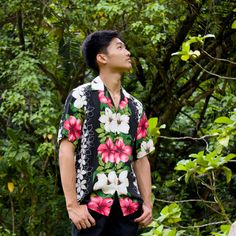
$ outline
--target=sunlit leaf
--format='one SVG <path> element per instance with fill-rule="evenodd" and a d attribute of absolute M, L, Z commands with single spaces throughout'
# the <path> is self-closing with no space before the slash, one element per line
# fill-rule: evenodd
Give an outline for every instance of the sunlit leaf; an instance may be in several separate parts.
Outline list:
<path fill-rule="evenodd" d="M 8 182 L 7 186 L 10 193 L 12 193 L 14 190 L 14 183 L 12 182 Z"/>
<path fill-rule="evenodd" d="M 186 55 L 182 55 L 181 58 L 181 60 L 186 61 L 188 60 L 190 56 L 187 54 Z"/>
<path fill-rule="evenodd" d="M 227 167 L 223 166 L 222 168 L 223 168 L 226 178 L 226 182 L 229 183 L 231 181 L 232 175 L 232 171 Z"/>
<path fill-rule="evenodd" d="M 225 147 L 228 147 L 230 137 L 229 136 L 225 136 L 225 137 L 218 138 L 218 142 Z"/>
<path fill-rule="evenodd" d="M 231 124 L 234 122 L 232 120 L 227 117 L 223 116 L 218 118 L 213 122 L 217 123 L 226 124 Z"/>
<path fill-rule="evenodd" d="M 231 25 L 232 29 L 236 29 L 236 20 L 235 20 L 232 25 L 232 27 Z"/>

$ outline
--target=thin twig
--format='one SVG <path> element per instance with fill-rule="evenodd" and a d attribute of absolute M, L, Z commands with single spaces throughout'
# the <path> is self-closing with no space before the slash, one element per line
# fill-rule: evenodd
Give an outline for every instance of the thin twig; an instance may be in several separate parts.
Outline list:
<path fill-rule="evenodd" d="M 215 134 L 211 135 L 205 135 L 201 137 L 197 138 L 191 137 L 192 136 L 178 137 L 173 137 L 163 136 L 159 136 L 159 138 L 174 140 L 184 140 L 188 139 L 195 140 L 206 140 L 204 139 L 218 136 L 218 134 Z"/>
<path fill-rule="evenodd" d="M 221 221 L 217 222 L 214 222 L 206 224 L 193 226 L 183 226 L 179 225 L 180 228 L 186 228 L 184 229 L 191 228 L 198 228 L 207 227 L 208 226 L 221 224 L 228 223 L 227 221 Z"/>
<path fill-rule="evenodd" d="M 179 203 L 194 202 L 202 202 L 206 203 L 217 204 L 216 202 L 212 201 L 207 201 L 200 199 L 189 199 L 185 200 L 173 201 L 165 200 L 156 198 L 156 200 L 160 202 L 171 203 Z"/>
<path fill-rule="evenodd" d="M 231 61 L 226 59 L 217 58 L 212 56 L 207 52 L 203 49 L 202 50 L 203 52 L 212 59 L 215 60 L 220 61 L 227 62 L 231 64 L 236 65 L 236 62 Z"/>
<path fill-rule="evenodd" d="M 192 61 L 204 71 L 209 74 L 219 78 L 231 80 L 236 80 L 236 78 L 232 77 L 224 76 L 216 74 L 207 70 L 198 63 L 196 61 Z"/>

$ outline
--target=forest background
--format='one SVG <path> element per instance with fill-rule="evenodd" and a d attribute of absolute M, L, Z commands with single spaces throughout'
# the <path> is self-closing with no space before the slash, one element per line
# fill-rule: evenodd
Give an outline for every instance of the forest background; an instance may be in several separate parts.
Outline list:
<path fill-rule="evenodd" d="M 139 235 L 176 236 L 182 235 L 191 236 L 209 235 L 224 236 L 228 235 L 230 225 L 236 220 L 236 148 L 235 144 L 236 124 L 236 4 L 234 0 L 118 0 L 7 0 L 0 2 L 0 166 L 0 235 L 58 236 L 70 234 L 70 224 L 67 215 L 58 169 L 57 129 L 67 94 L 73 88 L 92 79 L 94 74 L 87 69 L 81 54 L 81 43 L 88 34 L 96 30 L 105 29 L 115 29 L 121 32 L 134 60 L 134 67 L 131 73 L 125 76 L 123 83 L 125 89 L 143 102 L 149 119 L 150 131 L 155 141 L 156 151 L 150 158 L 152 169 L 154 212 L 154 219 L 150 227 L 140 230 Z"/>

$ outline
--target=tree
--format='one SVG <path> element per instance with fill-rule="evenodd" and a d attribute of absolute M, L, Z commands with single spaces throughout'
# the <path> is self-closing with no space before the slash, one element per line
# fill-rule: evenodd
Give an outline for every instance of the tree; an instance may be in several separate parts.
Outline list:
<path fill-rule="evenodd" d="M 212 200 L 212 194 L 196 177 L 194 183 L 191 177 L 187 185 L 182 179 L 179 183 L 180 172 L 173 170 L 178 162 L 189 158 L 189 154 L 205 151 L 204 155 L 215 150 L 219 137 L 211 137 L 210 131 L 216 128 L 214 121 L 217 117 L 224 116 L 229 117 L 235 106 L 235 61 L 236 53 L 234 21 L 236 4 L 232 1 L 180 0 L 175 1 L 99 0 L 62 0 L 58 1 L 50 0 L 38 1 L 10 0 L 1 3 L 0 14 L 1 31 L 0 36 L 0 87 L 1 93 L 0 116 L 1 125 L 0 166 L 0 182 L 3 187 L 0 200 L 0 221 L 3 227 L 10 229 L 18 235 L 37 235 L 41 233 L 48 235 L 60 235 L 66 230 L 63 224 L 56 230 L 54 226 L 61 220 L 61 214 L 66 219 L 65 209 L 61 209 L 63 198 L 58 178 L 56 135 L 63 104 L 69 91 L 78 85 L 90 80 L 95 75 L 86 68 L 80 49 L 82 43 L 86 35 L 98 29 L 116 29 L 121 31 L 134 60 L 134 70 L 123 79 L 126 89 L 144 102 L 149 117 L 158 117 L 158 126 L 166 125 L 156 141 L 157 151 L 151 159 L 153 172 L 155 198 L 160 198 L 164 201 L 174 201 L 201 197 L 204 201 L 185 204 L 182 214 L 182 225 L 187 226 L 225 220 L 218 214 L 212 214 L 219 209 L 212 203 L 210 212 L 205 201 Z M 235 170 L 230 160 L 224 165 L 232 171 L 232 177 L 229 186 L 225 186 L 225 176 L 218 173 L 215 184 L 220 190 L 220 199 L 230 219 L 235 219 L 235 213 L 231 210 L 234 203 L 233 191 L 235 187 Z M 222 156 L 235 152 L 234 132 L 231 130 L 228 146 L 220 151 Z M 199 230 L 203 235 L 208 235 L 212 229 L 211 225 Z M 194 37 L 200 39 L 208 34 L 214 34 L 216 38 L 192 41 Z M 184 52 L 187 57 L 173 56 L 175 52 Z M 223 134 L 228 128 L 223 124 L 221 137 L 228 139 Z M 195 228 L 187 228 L 192 235 L 197 235 Z M 155 208 L 159 212 L 164 205 L 159 202 Z M 190 50 L 201 52 L 191 55 Z M 46 212 L 50 212 L 50 217 L 45 219 Z M 175 205 L 167 209 L 178 210 Z M 185 47 L 189 44 L 187 52 Z M 206 136 L 205 140 L 200 136 Z"/>

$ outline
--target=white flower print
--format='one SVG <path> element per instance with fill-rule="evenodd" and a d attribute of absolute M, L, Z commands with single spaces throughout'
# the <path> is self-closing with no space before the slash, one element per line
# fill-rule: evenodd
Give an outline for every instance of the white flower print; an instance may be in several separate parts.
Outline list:
<path fill-rule="evenodd" d="M 111 171 L 107 176 L 103 173 L 97 175 L 98 179 L 94 186 L 94 190 L 98 190 L 100 189 L 106 194 L 111 194 L 113 195 L 117 190 L 118 195 L 122 195 L 122 194 L 126 195 L 127 193 L 127 187 L 129 186 L 129 182 L 127 177 L 128 173 L 127 169 L 126 171 L 122 171 L 119 175 L 119 177 L 118 178 L 115 172 L 116 171 Z"/>
<path fill-rule="evenodd" d="M 81 180 L 84 179 L 84 176 L 87 172 L 85 170 L 79 169 L 77 171 L 77 179 Z"/>
<path fill-rule="evenodd" d="M 129 130 L 129 116 L 127 115 L 122 115 L 119 113 L 113 113 L 109 108 L 105 108 L 105 114 L 101 115 L 99 119 L 100 122 L 104 124 L 104 129 L 105 127 L 106 132 L 121 133 L 123 133 L 128 134 Z"/>
<path fill-rule="evenodd" d="M 86 186 L 87 181 L 85 180 L 80 180 L 82 181 L 78 181 L 76 184 L 77 192 L 77 198 L 78 200 L 82 199 L 82 198 L 86 192 L 87 189 Z"/>
<path fill-rule="evenodd" d="M 106 132 L 113 132 L 115 133 L 117 129 L 117 127 L 116 114 L 112 113 L 112 111 L 108 108 L 105 109 L 105 114 L 101 115 L 99 119 L 100 122 L 104 124 L 104 129 L 105 127 Z"/>
<path fill-rule="evenodd" d="M 86 157 L 82 152 L 81 157 L 78 161 L 78 163 L 79 163 L 81 168 L 84 168 L 82 167 L 86 165 Z"/>
<path fill-rule="evenodd" d="M 86 97 L 84 96 L 82 96 L 81 91 L 79 89 L 75 89 L 72 94 L 72 95 L 76 100 L 74 102 L 74 106 L 79 109 L 83 107 L 83 106 L 87 104 Z"/>
<path fill-rule="evenodd" d="M 141 143 L 141 150 L 139 153 L 138 151 L 137 158 L 139 158 L 143 157 L 155 150 L 154 144 L 152 139 L 151 138 L 148 142 L 144 141 Z"/>
<path fill-rule="evenodd" d="M 129 116 L 127 115 L 122 115 L 119 113 L 116 114 L 117 129 L 117 133 L 122 133 L 120 132 L 127 134 L 128 134 L 129 130 L 129 127 L 130 129 L 128 122 L 129 124 Z"/>
<path fill-rule="evenodd" d="M 94 185 L 94 190 L 98 190 L 103 188 L 103 187 L 107 185 L 108 181 L 108 180 L 107 176 L 103 173 L 100 174 L 99 172 L 97 175 L 98 180 Z"/>
<path fill-rule="evenodd" d="M 86 190 L 86 180 L 84 180 L 80 181 L 80 182 L 76 184 L 77 190 L 80 190 L 78 192 L 85 190 Z"/>

